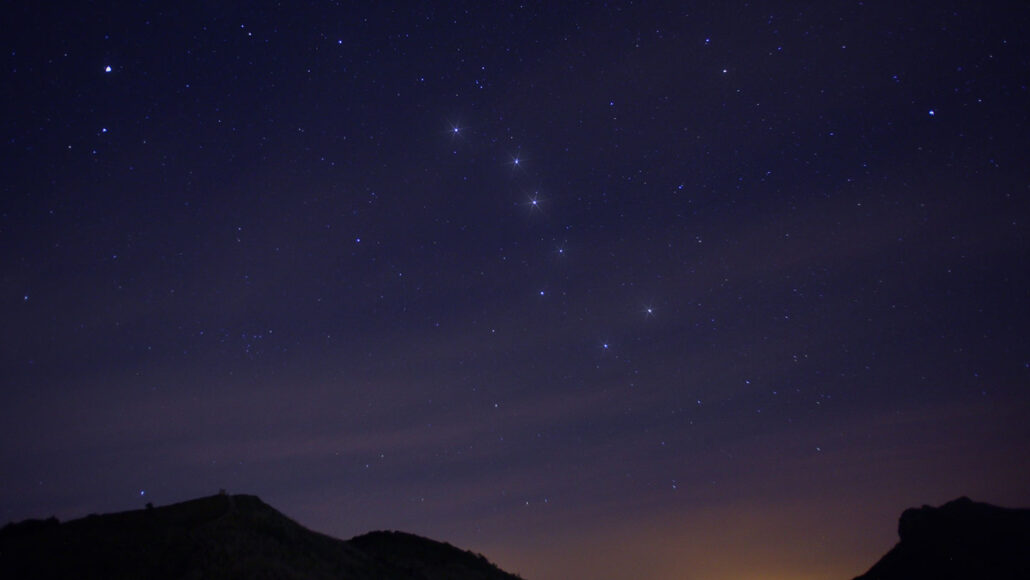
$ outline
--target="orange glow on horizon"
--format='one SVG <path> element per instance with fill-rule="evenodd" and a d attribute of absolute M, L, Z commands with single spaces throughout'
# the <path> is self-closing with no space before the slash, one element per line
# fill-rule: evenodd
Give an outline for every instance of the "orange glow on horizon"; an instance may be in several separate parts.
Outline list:
<path fill-rule="evenodd" d="M 713 508 L 650 521 L 625 521 L 585 527 L 589 532 L 567 530 L 563 540 L 556 542 L 529 539 L 517 546 L 491 546 L 487 549 L 493 561 L 505 569 L 531 580 L 556 580 L 560 578 L 587 577 L 595 580 L 654 579 L 699 580 L 822 580 L 829 578 L 847 580 L 863 573 L 892 546 L 890 522 L 868 522 L 879 529 L 872 542 L 862 517 L 842 507 L 831 509 L 782 504 L 777 505 Z M 834 518 L 839 525 L 827 527 L 827 518 Z"/>

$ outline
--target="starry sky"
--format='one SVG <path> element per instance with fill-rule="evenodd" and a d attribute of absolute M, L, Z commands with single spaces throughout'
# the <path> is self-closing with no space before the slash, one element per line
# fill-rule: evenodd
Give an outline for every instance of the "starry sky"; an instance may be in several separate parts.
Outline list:
<path fill-rule="evenodd" d="M 901 509 L 963 496 L 1008 506 L 1030 505 L 1030 162 L 1030 8 L 1025 2 L 662 2 L 246 3 L 187 2 L 20 2 L 4 10 L 0 221 L 0 521 L 84 515 L 175 502 L 226 490 L 256 495 L 306 526 L 344 539 L 374 529 L 402 529 L 470 548 L 530 580 L 645 578 L 851 578 L 892 547 Z"/>

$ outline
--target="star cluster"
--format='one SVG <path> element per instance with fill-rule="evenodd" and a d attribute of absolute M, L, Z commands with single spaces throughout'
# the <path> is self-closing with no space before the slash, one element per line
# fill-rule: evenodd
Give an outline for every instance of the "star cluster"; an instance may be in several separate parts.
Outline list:
<path fill-rule="evenodd" d="M 227 490 L 257 494 L 307 526 L 342 537 L 382 528 L 404 529 L 471 548 L 530 578 L 743 577 L 761 571 L 791 577 L 856 576 L 892 543 L 893 520 L 902 508 L 966 495 L 995 503 L 1026 504 L 1030 359 L 1028 96 L 1028 10 L 1010 3 L 675 3 L 509 3 L 417 6 L 259 3 L 249 7 L 101 3 L 14 7 L 4 22 L 0 315 L 0 515 L 6 520 L 128 509 Z"/>

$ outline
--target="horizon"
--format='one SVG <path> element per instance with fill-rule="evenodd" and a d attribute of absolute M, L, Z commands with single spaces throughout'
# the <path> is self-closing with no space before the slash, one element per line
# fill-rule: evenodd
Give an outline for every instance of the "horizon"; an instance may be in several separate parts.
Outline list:
<path fill-rule="evenodd" d="M 221 488 L 217 493 L 195 497 L 160 505 L 155 505 L 149 502 L 143 506 L 122 511 L 106 512 L 101 514 L 93 513 L 67 519 L 57 519 L 61 523 L 80 521 L 87 521 L 96 516 L 120 515 L 130 513 L 147 512 L 153 509 L 164 510 L 221 497 L 234 498 L 252 498 L 287 518 L 303 526 L 304 524 L 296 520 L 289 513 L 284 513 L 266 502 L 258 495 L 250 493 L 233 493 Z M 591 576 L 619 578 L 630 576 L 636 577 L 641 571 L 641 563 L 650 560 L 637 553 L 634 558 L 619 562 L 620 568 L 624 568 L 626 572 L 618 571 L 614 574 L 609 567 L 606 571 L 597 570 L 590 572 Z M 565 574 L 583 574 L 584 566 L 564 552 L 560 552 L 554 556 L 555 562 L 551 564 L 557 569 L 565 569 Z M 982 506 L 993 506 L 995 505 L 963 496 L 941 504 L 931 506 L 925 505 L 911 506 L 912 509 L 943 508 L 965 501 Z M 382 528 L 368 530 L 362 533 L 349 536 L 329 536 L 341 541 L 349 541 L 369 534 L 382 533 L 411 533 L 404 530 Z M 485 556 L 493 563 L 498 564 L 491 556 L 445 540 L 417 535 L 415 536 L 436 541 Z M 735 571 L 712 574 L 709 570 L 703 577 L 718 578 L 727 577 Z M 664 569 L 660 574 L 652 570 L 648 572 L 648 577 L 664 577 L 673 572 Z M 42 521 L 50 518 L 33 518 L 20 522 L 10 522 L 3 527 L 29 521 Z M 1007 509 L 1019 509 L 1030 513 L 1030 508 L 1014 506 L 995 506 Z M 763 573 L 756 577 L 769 578 L 785 577 L 778 574 Z M 324 531 L 304 526 L 309 531 L 324 534 Z M 766 551 L 776 551 L 774 547 L 766 545 Z M 675 549 L 675 546 L 664 546 L 668 550 Z M 236 509 L 230 499 L 230 509 Z M 882 555 L 871 562 L 877 563 Z M 753 519 L 747 520 L 753 524 Z M 685 559 L 680 554 L 679 559 Z M 864 567 L 869 568 L 871 563 Z"/>
<path fill-rule="evenodd" d="M 851 578 L 864 572 L 897 541 L 897 519 L 906 508 L 968 498 L 1005 507 L 1030 507 L 1030 268 L 1030 121 L 1030 5 L 1002 2 L 833 3 L 685 2 L 373 6 L 315 3 L 295 6 L 122 3 L 21 5 L 5 17 L 0 234 L 0 521 L 118 511 L 226 490 L 246 490 L 309 529 L 343 539 L 377 529 L 402 530 L 471 550 L 527 580 L 646 578 Z"/>

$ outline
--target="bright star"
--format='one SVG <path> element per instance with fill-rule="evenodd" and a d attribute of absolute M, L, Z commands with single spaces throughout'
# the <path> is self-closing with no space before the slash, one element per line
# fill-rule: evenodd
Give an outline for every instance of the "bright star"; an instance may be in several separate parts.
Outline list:
<path fill-rule="evenodd" d="M 521 167 L 522 158 L 521 153 L 521 147 L 517 148 L 515 153 L 511 155 L 510 160 L 511 167 L 513 172 Z"/>
<path fill-rule="evenodd" d="M 540 198 L 538 192 L 533 192 L 533 195 L 529 196 L 525 204 L 527 206 L 534 211 L 542 211 L 543 207 L 543 202 L 544 200 Z"/>
<path fill-rule="evenodd" d="M 108 73 L 112 72 L 112 67 L 110 66 L 106 66 L 105 68 L 105 72 Z"/>

